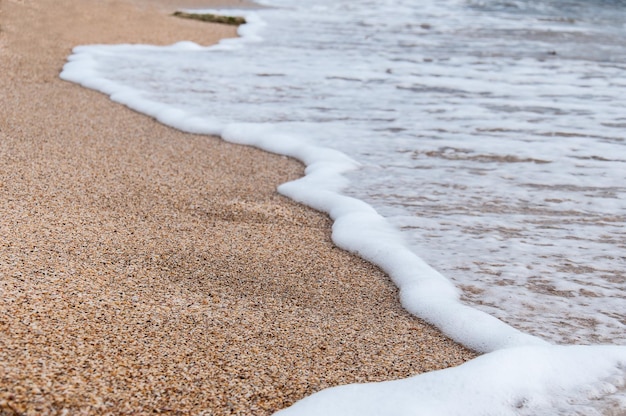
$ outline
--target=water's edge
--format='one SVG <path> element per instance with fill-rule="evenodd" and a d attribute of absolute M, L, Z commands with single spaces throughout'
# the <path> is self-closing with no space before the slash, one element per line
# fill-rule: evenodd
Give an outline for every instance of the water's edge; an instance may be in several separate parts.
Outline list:
<path fill-rule="evenodd" d="M 502 396 L 488 404 L 495 414 L 511 404 L 509 396 L 513 393 L 520 396 L 513 406 L 546 405 L 541 400 L 534 402 L 529 397 L 564 394 L 566 399 L 582 394 L 580 388 L 604 382 L 605 390 L 596 395 L 613 394 L 625 385 L 623 373 L 626 368 L 626 347 L 556 347 L 539 338 L 520 331 L 486 313 L 461 303 L 459 290 L 447 279 L 410 250 L 399 231 L 366 202 L 342 194 L 350 185 L 344 174 L 359 168 L 359 164 L 343 153 L 333 149 L 312 145 L 272 126 L 252 123 L 226 123 L 191 114 L 183 109 L 142 98 L 137 91 L 109 80 L 98 72 L 96 56 L 112 54 L 119 50 L 132 51 L 153 50 L 194 51 L 233 47 L 239 42 L 257 42 L 252 29 L 241 27 L 241 39 L 231 39 L 213 47 L 204 48 L 187 41 L 165 47 L 143 45 L 94 45 L 76 47 L 60 74 L 61 78 L 104 93 L 113 100 L 169 126 L 186 132 L 219 136 L 227 142 L 247 145 L 299 160 L 306 166 L 305 177 L 280 185 L 277 191 L 297 202 L 328 214 L 333 221 L 332 238 L 336 245 L 380 267 L 398 287 L 403 308 L 435 326 L 452 339 L 477 352 L 491 353 L 458 368 L 424 375 L 405 380 L 346 389 L 342 388 L 333 389 L 305 400 L 292 411 L 296 414 L 379 414 L 369 403 L 375 399 L 382 401 L 398 411 L 410 413 L 425 398 L 406 393 L 418 390 L 432 391 L 432 386 L 438 387 L 442 402 L 449 402 L 452 380 L 468 379 L 465 384 L 455 386 L 458 403 L 454 399 L 440 414 L 462 414 L 449 407 L 471 400 L 478 388 L 488 400 L 494 388 Z M 490 375 L 484 385 L 467 390 L 484 371 Z M 518 369 L 495 377 L 503 363 Z M 532 373 L 531 377 L 516 362 L 525 362 Z M 564 370 L 577 366 L 574 375 Z M 499 390 L 499 384 L 507 384 L 507 389 Z M 533 385 L 532 391 L 524 390 L 526 385 Z M 389 390 L 398 391 L 398 395 L 391 394 Z M 539 384 L 537 374 L 543 374 Z"/>

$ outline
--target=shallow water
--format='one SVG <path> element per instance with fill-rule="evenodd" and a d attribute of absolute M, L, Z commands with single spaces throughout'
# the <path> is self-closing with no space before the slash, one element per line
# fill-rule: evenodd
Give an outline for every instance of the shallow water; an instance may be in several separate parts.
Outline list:
<path fill-rule="evenodd" d="M 352 182 L 345 192 L 371 204 L 401 230 L 416 253 L 463 289 L 465 300 L 517 328 L 558 343 L 626 343 L 626 228 L 626 42 L 626 4 L 622 1 L 425 1 L 317 0 L 303 4 L 293 0 L 269 0 L 274 9 L 256 11 L 255 33 L 266 39 L 200 51 L 131 50 L 100 57 L 97 72 L 146 98 L 224 122 L 268 123 L 289 134 L 342 151 L 361 163 L 362 168 L 347 175 Z"/>

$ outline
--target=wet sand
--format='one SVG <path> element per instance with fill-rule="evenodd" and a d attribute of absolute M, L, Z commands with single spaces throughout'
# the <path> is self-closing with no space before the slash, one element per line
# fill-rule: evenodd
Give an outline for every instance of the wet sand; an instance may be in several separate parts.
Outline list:
<path fill-rule="evenodd" d="M 58 75 L 73 46 L 92 43 L 139 43 L 168 44 L 187 39 L 206 45 L 236 34 L 233 27 L 178 19 L 169 15 L 178 3 L 191 7 L 212 1 L 128 0 L 0 0 L 0 269 L 0 414 L 144 414 L 151 413 L 267 415 L 328 386 L 394 379 L 456 365 L 475 356 L 400 308 L 394 286 L 379 269 L 333 246 L 330 237 L 330 220 L 324 215 L 290 201 L 276 193 L 276 185 L 302 176 L 303 165 L 290 159 L 223 142 L 218 138 L 181 133 L 111 101 L 103 95 L 59 79 Z"/>

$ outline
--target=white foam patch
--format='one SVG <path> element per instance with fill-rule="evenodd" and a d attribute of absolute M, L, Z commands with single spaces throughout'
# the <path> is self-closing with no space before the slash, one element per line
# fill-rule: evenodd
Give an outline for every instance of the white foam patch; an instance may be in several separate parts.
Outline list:
<path fill-rule="evenodd" d="M 626 352 L 623 348 L 569 346 L 565 347 L 527 347 L 502 350 L 479 357 L 458 367 L 424 374 L 407 379 L 377 383 L 348 385 L 328 389 L 302 400 L 291 407 L 277 413 L 276 416 L 368 416 L 391 415 L 397 416 L 430 415 L 462 416 L 471 415 L 495 416 L 520 415 L 544 416 L 565 415 L 602 415 L 617 414 L 625 398 Z"/>

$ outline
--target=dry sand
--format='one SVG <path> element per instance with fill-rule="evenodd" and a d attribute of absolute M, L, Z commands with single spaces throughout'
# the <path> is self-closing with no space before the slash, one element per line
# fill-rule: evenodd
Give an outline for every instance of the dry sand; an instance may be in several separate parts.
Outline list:
<path fill-rule="evenodd" d="M 0 414 L 144 414 L 151 413 L 267 415 L 325 387 L 348 383 L 394 379 L 459 364 L 475 356 L 400 308 L 394 285 L 377 268 L 331 245 L 329 218 L 277 195 L 276 185 L 302 175 L 302 166 L 293 160 L 226 143 L 216 138 L 181 133 L 114 103 L 100 94 L 60 80 L 57 76 L 72 46 L 89 43 L 149 42 L 163 45 L 185 39 L 207 44 L 234 34 L 234 28 L 172 18 L 174 1 L 122 0 L 0 0 L 0 333 Z"/>

